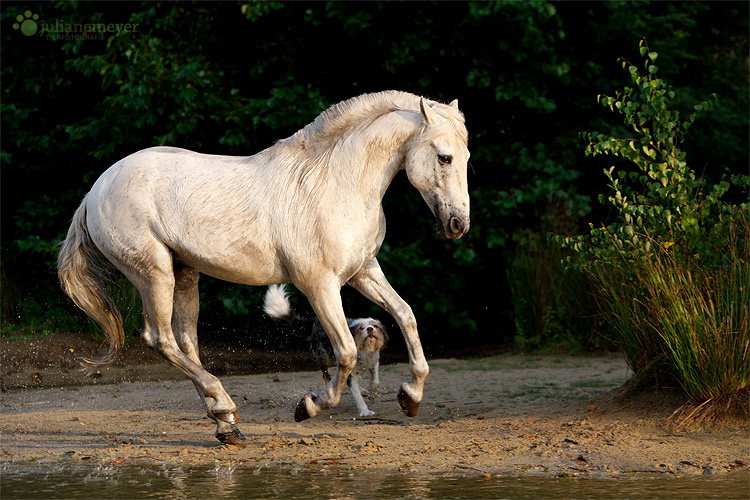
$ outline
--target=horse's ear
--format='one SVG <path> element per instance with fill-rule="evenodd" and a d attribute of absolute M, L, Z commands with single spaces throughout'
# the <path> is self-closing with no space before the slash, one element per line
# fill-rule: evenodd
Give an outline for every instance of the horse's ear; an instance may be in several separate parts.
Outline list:
<path fill-rule="evenodd" d="M 459 109 L 458 104 L 458 99 L 454 99 L 450 104 L 450 107 L 452 107 L 458 110 Z"/>
<path fill-rule="evenodd" d="M 439 122 L 437 114 L 434 110 L 427 105 L 424 98 L 420 96 L 420 109 L 423 119 L 427 125 L 433 125 Z"/>

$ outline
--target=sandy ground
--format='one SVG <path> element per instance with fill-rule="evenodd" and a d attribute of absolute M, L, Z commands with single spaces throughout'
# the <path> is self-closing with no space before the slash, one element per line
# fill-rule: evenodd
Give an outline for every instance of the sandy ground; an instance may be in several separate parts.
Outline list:
<path fill-rule="evenodd" d="M 228 391 L 238 405 L 242 421 L 239 427 L 247 438 L 245 446 L 223 446 L 213 436 L 215 425 L 206 417 L 192 383 L 164 361 L 139 347 L 127 349 L 123 361 L 105 369 L 95 378 L 87 378 L 75 366 L 76 349 L 70 337 L 55 337 L 50 341 L 2 341 L 0 352 L 2 376 L 0 461 L 34 460 L 42 463 L 73 459 L 98 463 L 120 464 L 136 461 L 206 465 L 229 462 L 289 465 L 429 471 L 469 471 L 485 474 L 513 474 L 570 475 L 608 477 L 637 472 L 714 475 L 735 471 L 750 471 L 750 428 L 745 420 L 707 429 L 679 429 L 668 419 L 681 402 L 677 391 L 663 390 L 636 398 L 626 397 L 620 388 L 632 374 L 618 355 L 588 357 L 503 355 L 470 359 L 433 359 L 419 415 L 411 419 L 402 414 L 395 399 L 400 382 L 408 379 L 408 366 L 402 362 L 381 367 L 383 387 L 371 407 L 376 417 L 359 418 L 351 394 L 345 392 L 340 405 L 308 421 L 293 422 L 294 404 L 308 391 L 321 391 L 323 378 L 315 371 L 277 371 L 247 375 L 231 375 L 231 359 L 211 352 L 212 363 Z"/>

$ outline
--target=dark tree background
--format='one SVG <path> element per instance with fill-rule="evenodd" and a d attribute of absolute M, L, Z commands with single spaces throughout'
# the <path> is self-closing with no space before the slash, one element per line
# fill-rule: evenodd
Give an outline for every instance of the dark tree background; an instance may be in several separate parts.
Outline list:
<path fill-rule="evenodd" d="M 748 170 L 748 2 L 369 2 L 244 2 L 3 2 L 0 23 L 2 30 L 2 327 L 4 333 L 94 329 L 59 290 L 55 271 L 56 245 L 64 236 L 72 213 L 95 179 L 115 161 L 141 148 L 166 144 L 214 154 L 249 155 L 295 132 L 331 104 L 365 92 L 399 89 L 445 101 L 458 98 L 470 131 L 472 230 L 464 239 L 449 242 L 436 239 L 429 211 L 403 175 L 398 176 L 384 200 L 389 230 L 379 258 L 390 281 L 415 310 L 426 347 L 517 342 L 530 346 L 563 343 L 572 348 L 595 345 L 597 325 L 585 282 L 558 270 L 562 251 L 548 246 L 546 232 L 575 233 L 608 217 L 595 196 L 605 188 L 604 162 L 584 158 L 578 133 L 589 128 L 626 134 L 596 102 L 598 93 L 612 93 L 629 82 L 617 58 L 639 62 L 638 41 L 643 37 L 659 56 L 660 75 L 678 89 L 686 110 L 712 92 L 719 94 L 718 107 L 694 125 L 686 142 L 689 163 L 706 177 Z M 201 336 L 242 336 L 253 330 L 256 339 L 272 338 L 259 308 L 263 290 L 202 278 Z M 345 287 L 345 305 L 350 315 L 385 315 Z M 134 30 L 106 33 L 52 32 L 94 23 L 137 25 Z M 32 37 L 13 27 L 28 10 L 39 29 Z M 125 284 L 117 282 L 124 304 L 130 296 Z M 295 305 L 307 312 L 304 301 L 298 296 Z"/>

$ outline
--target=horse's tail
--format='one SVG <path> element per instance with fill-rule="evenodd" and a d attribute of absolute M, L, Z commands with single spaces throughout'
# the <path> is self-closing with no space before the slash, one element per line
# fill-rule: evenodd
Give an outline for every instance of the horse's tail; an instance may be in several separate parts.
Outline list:
<path fill-rule="evenodd" d="M 102 326 L 105 334 L 106 350 L 98 359 L 81 358 L 81 364 L 93 370 L 110 363 L 118 356 L 124 344 L 124 334 L 122 317 L 105 287 L 108 271 L 108 264 L 104 256 L 91 240 L 86 221 L 86 202 L 85 198 L 74 215 L 67 235 L 61 246 L 57 261 L 58 275 L 62 289 L 74 302 L 82 310 Z"/>

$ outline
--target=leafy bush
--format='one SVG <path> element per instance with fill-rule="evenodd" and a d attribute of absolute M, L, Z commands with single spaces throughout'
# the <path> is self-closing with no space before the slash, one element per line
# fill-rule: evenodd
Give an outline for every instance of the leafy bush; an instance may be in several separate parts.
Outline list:
<path fill-rule="evenodd" d="M 597 285 L 599 305 L 630 365 L 636 372 L 648 366 L 659 356 L 665 356 L 678 374 L 680 383 L 694 402 L 702 403 L 747 389 L 750 379 L 748 316 L 750 305 L 748 291 L 750 236 L 747 215 L 750 203 L 733 204 L 722 200 L 731 189 L 746 190 L 750 182 L 749 176 L 730 176 L 712 185 L 688 167 L 685 153 L 680 147 L 690 126 L 701 113 L 711 109 L 715 96 L 693 106 L 693 111 L 683 121 L 673 105 L 676 93 L 667 83 L 657 77 L 658 67 L 654 64 L 658 56 L 642 41 L 639 49 L 645 62 L 643 75 L 631 63 L 622 61 L 634 84 L 613 97 L 599 96 L 600 103 L 623 116 L 624 123 L 635 131 L 635 138 L 618 138 L 596 132 L 586 132 L 581 135 L 588 141 L 586 155 L 607 155 L 622 158 L 636 166 L 637 170 L 605 170 L 611 192 L 599 198 L 616 209 L 616 221 L 606 226 L 592 227 L 588 235 L 575 237 L 556 237 L 557 241 L 577 252 L 568 261 L 571 267 L 586 271 Z"/>

